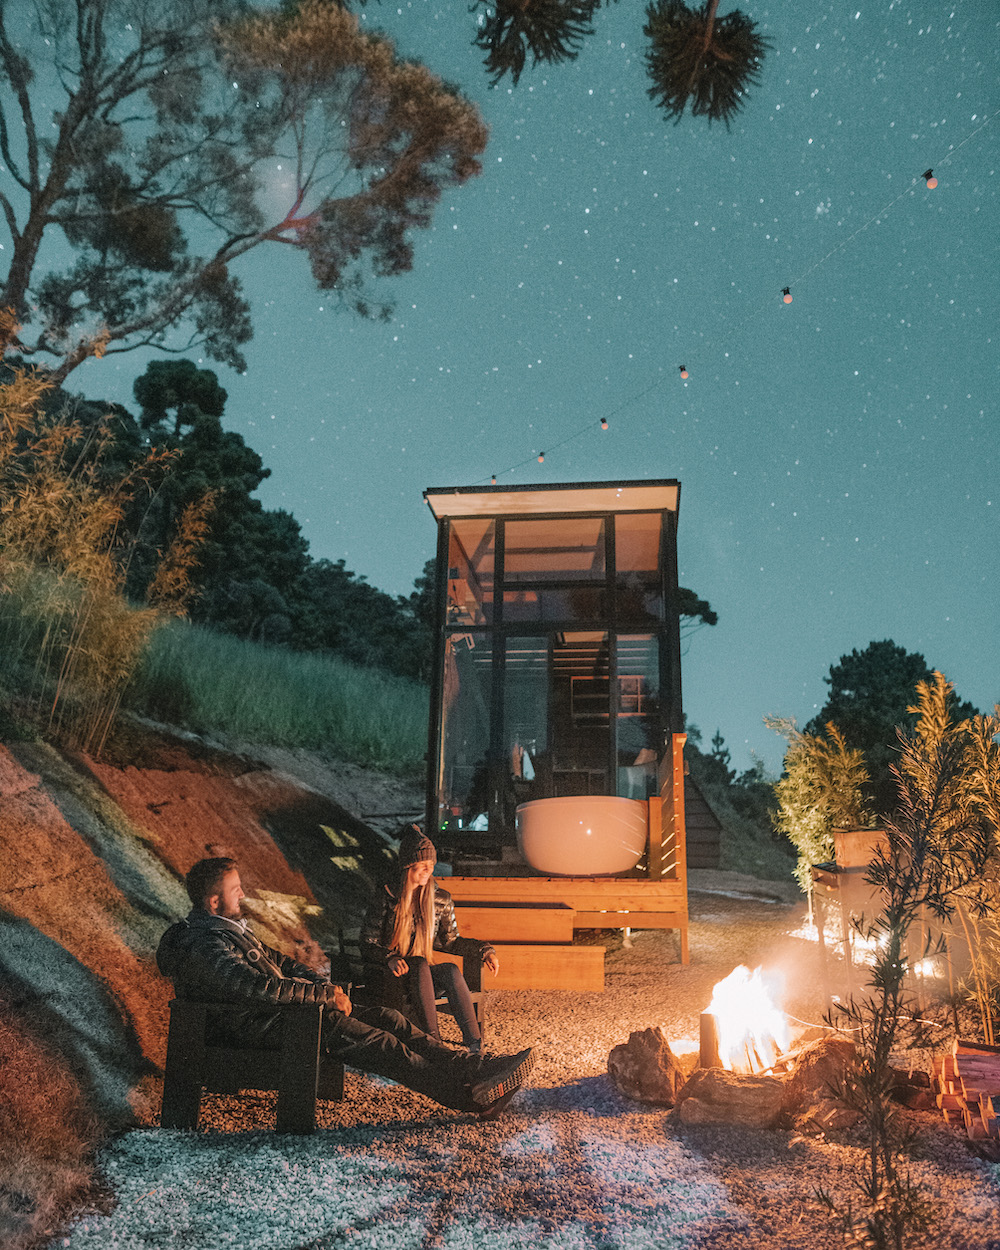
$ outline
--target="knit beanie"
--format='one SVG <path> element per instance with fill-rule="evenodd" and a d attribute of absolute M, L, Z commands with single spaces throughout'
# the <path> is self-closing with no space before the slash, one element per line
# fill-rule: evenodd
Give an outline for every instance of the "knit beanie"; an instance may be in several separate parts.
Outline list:
<path fill-rule="evenodd" d="M 404 870 L 417 863 L 425 860 L 436 864 L 437 854 L 434 845 L 422 832 L 416 825 L 411 825 L 403 833 L 400 838 L 398 856 L 400 870 Z"/>

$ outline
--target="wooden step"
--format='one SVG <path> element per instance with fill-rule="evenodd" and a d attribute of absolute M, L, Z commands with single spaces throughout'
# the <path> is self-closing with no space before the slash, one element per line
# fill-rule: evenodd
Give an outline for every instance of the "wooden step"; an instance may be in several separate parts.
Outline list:
<path fill-rule="evenodd" d="M 502 901 L 455 901 L 456 918 L 461 935 L 495 943 L 501 942 L 528 943 L 533 942 L 572 943 L 576 911 L 562 903 L 507 904 Z"/>
<path fill-rule="evenodd" d="M 496 947 L 501 969 L 496 979 L 484 970 L 483 990 L 500 989 L 560 990 L 579 992 L 602 992 L 604 988 L 604 946 L 582 946 L 543 944 L 501 944 Z M 461 961 L 453 957 L 436 953 L 435 960 Z"/>
<path fill-rule="evenodd" d="M 642 912 L 687 911 L 687 894 L 684 882 L 665 879 L 657 881 L 623 878 L 522 878 L 452 877 L 442 879 L 442 884 L 456 901 L 470 902 L 505 901 L 518 904 L 537 902 L 561 903 L 578 911 L 638 911 Z"/>

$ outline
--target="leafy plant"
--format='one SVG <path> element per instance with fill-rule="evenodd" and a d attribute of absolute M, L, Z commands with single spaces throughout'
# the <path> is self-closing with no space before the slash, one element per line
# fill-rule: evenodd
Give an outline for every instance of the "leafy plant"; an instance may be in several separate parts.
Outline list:
<path fill-rule="evenodd" d="M 854 1243 L 879 1250 L 902 1250 L 908 1234 L 926 1228 L 929 1216 L 928 1203 L 902 1162 L 906 1142 L 891 1095 L 891 1058 L 913 1020 L 920 1022 L 907 986 L 911 963 L 926 952 L 914 952 L 911 936 L 916 921 L 944 924 L 951 919 L 960 898 L 977 914 L 984 915 L 989 897 L 983 878 L 985 868 L 996 855 L 1000 823 L 1000 775 L 996 761 L 1000 716 L 956 723 L 948 712 L 952 686 L 936 671 L 931 682 L 918 683 L 915 731 L 900 734 L 901 758 L 894 771 L 899 791 L 895 814 L 884 822 L 885 845 L 878 849 L 866 876 L 875 893 L 877 914 L 857 920 L 857 928 L 874 948 L 868 992 L 837 1007 L 832 1022 L 852 1028 L 858 1056 L 854 1097 L 864 1116 L 868 1146 L 862 1178 L 863 1211 L 845 1213 L 845 1227 Z"/>
<path fill-rule="evenodd" d="M 788 836 L 797 851 L 796 877 L 803 891 L 812 897 L 812 865 L 833 859 L 833 829 L 867 827 L 871 817 L 864 798 L 864 787 L 867 777 L 862 752 L 848 748 L 837 726 L 828 725 L 825 736 L 799 731 L 792 719 L 765 716 L 765 723 L 788 741 L 782 777 L 775 786 L 778 808 L 774 818 L 775 828 Z"/>

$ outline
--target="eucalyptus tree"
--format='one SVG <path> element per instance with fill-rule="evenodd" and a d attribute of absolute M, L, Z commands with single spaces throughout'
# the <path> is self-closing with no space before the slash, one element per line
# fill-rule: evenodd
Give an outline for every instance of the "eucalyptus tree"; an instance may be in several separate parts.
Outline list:
<path fill-rule="evenodd" d="M 244 369 L 241 347 L 252 337 L 251 311 L 235 271 L 243 256 L 267 243 L 303 253 L 318 287 L 339 297 L 364 316 L 387 314 L 379 280 L 412 267 L 411 231 L 428 226 L 441 192 L 479 172 L 487 131 L 475 107 L 423 66 L 399 60 L 385 37 L 363 31 L 347 9 L 319 0 L 257 10 L 232 0 L 0 0 L 0 151 L 7 173 L 0 190 L 9 269 L 0 281 L 0 307 L 11 307 L 22 326 L 18 348 L 61 380 L 90 355 L 125 351 L 145 344 L 182 352 L 197 346 L 213 360 Z"/>

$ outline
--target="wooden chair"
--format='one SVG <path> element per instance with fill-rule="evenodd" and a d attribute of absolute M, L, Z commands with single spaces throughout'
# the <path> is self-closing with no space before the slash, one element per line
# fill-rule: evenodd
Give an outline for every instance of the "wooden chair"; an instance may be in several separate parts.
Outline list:
<path fill-rule="evenodd" d="M 343 1066 L 320 1052 L 322 1009 L 321 1004 L 291 1004 L 261 1008 L 266 1014 L 281 1013 L 280 1044 L 279 1049 L 247 1048 L 212 1043 L 210 1031 L 214 1013 L 231 1008 L 177 999 L 170 1002 L 170 1019 L 160 1125 L 167 1128 L 197 1129 L 203 1091 L 233 1095 L 249 1089 L 278 1092 L 276 1130 L 282 1133 L 312 1134 L 316 1126 L 315 1106 L 317 1098 L 339 1100 L 343 1098 Z"/>
<path fill-rule="evenodd" d="M 362 960 L 358 938 L 348 938 L 341 930 L 339 936 L 339 955 L 331 956 L 331 980 L 343 985 L 351 997 L 368 1006 L 383 1006 L 385 1002 L 383 991 L 384 979 L 390 976 L 386 967 Z M 468 986 L 484 1048 L 486 1043 L 487 995 L 482 986 L 482 962 L 477 956 L 465 956 L 460 960 L 463 976 Z M 454 1015 L 446 997 L 435 998 L 435 1005 L 439 1013 Z"/>

